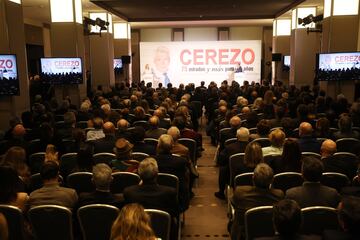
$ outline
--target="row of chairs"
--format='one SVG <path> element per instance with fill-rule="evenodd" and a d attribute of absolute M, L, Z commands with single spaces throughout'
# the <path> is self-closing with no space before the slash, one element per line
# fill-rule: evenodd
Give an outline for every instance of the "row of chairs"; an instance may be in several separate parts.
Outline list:
<path fill-rule="evenodd" d="M 75 189 L 78 194 L 85 192 L 91 192 L 95 191 L 95 187 L 92 180 L 92 173 L 88 172 L 78 172 L 68 175 L 66 181 L 66 186 Z M 116 172 L 112 174 L 113 180 L 110 189 L 113 194 L 123 193 L 123 190 L 127 187 L 134 185 L 138 185 L 141 180 L 139 175 L 133 173 L 125 172 Z M 171 174 L 165 173 L 159 173 L 157 180 L 158 184 L 174 188 L 179 193 L 179 180 L 177 176 Z M 43 184 L 40 173 L 31 175 L 30 186 L 31 191 L 41 188 Z M 63 183 L 62 176 L 59 181 Z"/>
<path fill-rule="evenodd" d="M 245 153 L 238 153 L 238 154 L 231 155 L 229 159 L 230 177 L 230 181 L 231 185 L 233 185 L 233 181 L 235 177 L 238 173 L 239 165 L 243 162 Z M 358 157 L 354 154 L 347 152 L 338 152 L 334 154 L 334 157 L 337 157 L 341 159 L 349 159 L 349 161 L 354 162 L 355 162 L 359 161 Z M 271 165 L 272 162 L 277 158 L 277 159 L 281 159 L 282 155 L 265 155 L 264 158 L 264 162 L 265 162 Z M 309 152 L 303 152 L 302 155 L 304 157 L 311 156 L 320 159 L 321 155 L 317 153 Z"/>
<path fill-rule="evenodd" d="M 329 207 L 319 206 L 314 206 L 301 209 L 303 222 L 300 231 L 302 234 L 313 235 L 322 235 L 323 231 L 328 229 L 331 230 L 335 230 L 339 229 L 339 226 L 337 214 L 337 210 L 333 208 Z M 272 217 L 273 215 L 272 210 L 273 206 L 260 206 L 262 207 L 257 207 L 247 210 L 245 214 L 245 229 L 246 239 L 250 240 L 261 237 L 267 237 L 275 235 L 275 230 L 272 221 Z"/>
<path fill-rule="evenodd" d="M 60 158 L 60 166 L 61 172 L 63 172 L 68 173 L 77 166 L 77 153 L 65 153 L 67 154 L 63 154 Z M 39 173 L 45 158 L 45 152 L 39 152 L 37 153 L 31 154 L 29 157 L 29 165 L 31 169 L 32 174 Z M 93 155 L 93 160 L 95 164 L 102 163 L 110 164 L 112 160 L 116 159 L 116 155 L 112 153 L 107 153 L 103 152 L 105 153 L 98 153 Z M 149 157 L 149 155 L 145 153 L 139 152 L 133 152 L 131 157 L 135 160 L 141 161 L 145 159 L 147 157 Z"/>
<path fill-rule="evenodd" d="M 56 205 L 43 205 L 31 208 L 28 212 L 28 218 L 31 225 L 33 234 L 37 240 L 73 240 L 73 220 L 72 211 L 68 208 Z M 84 240 L 106 240 L 110 239 L 111 229 L 112 225 L 119 213 L 119 209 L 113 206 L 104 204 L 93 204 L 78 208 L 77 215 L 82 234 Z M 9 240 L 21 240 L 25 239 L 24 226 L 24 217 L 22 211 L 16 207 L 8 205 L 0 205 L 0 212 L 4 214 L 8 222 L 9 232 Z M 168 212 L 154 209 L 144 209 L 150 216 L 151 224 L 156 236 L 164 240 L 170 240 L 171 217 Z"/>
<path fill-rule="evenodd" d="M 284 192 L 291 188 L 303 185 L 304 180 L 301 174 L 296 172 L 286 172 L 280 173 L 275 175 L 271 188 L 280 189 Z M 324 185 L 334 188 L 339 191 L 344 187 L 349 186 L 350 182 L 349 178 L 345 175 L 340 173 L 332 172 L 324 172 L 320 182 Z M 249 185 L 253 185 L 253 172 L 247 172 L 249 173 L 238 174 L 234 179 L 234 188 L 237 186 Z"/>

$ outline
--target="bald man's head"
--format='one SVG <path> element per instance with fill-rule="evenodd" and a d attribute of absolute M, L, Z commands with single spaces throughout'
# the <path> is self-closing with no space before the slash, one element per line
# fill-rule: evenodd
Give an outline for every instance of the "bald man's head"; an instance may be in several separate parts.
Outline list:
<path fill-rule="evenodd" d="M 249 107 L 243 107 L 241 111 L 241 112 L 245 114 L 250 113 L 250 111 L 251 111 Z"/>
<path fill-rule="evenodd" d="M 241 141 L 248 142 L 249 138 L 249 136 L 250 134 L 248 129 L 244 127 L 242 127 L 238 129 L 236 135 L 238 141 Z"/>
<path fill-rule="evenodd" d="M 324 158 L 328 157 L 336 153 L 337 149 L 336 143 L 332 140 L 328 139 L 322 143 L 320 152 L 323 159 Z"/>
<path fill-rule="evenodd" d="M 160 109 L 156 109 L 153 114 L 153 115 L 158 117 L 161 118 L 162 118 L 162 111 Z"/>
<path fill-rule="evenodd" d="M 231 127 L 232 128 L 236 128 L 236 129 L 240 127 L 241 123 L 241 121 L 240 117 L 236 116 L 234 116 L 230 119 L 229 123 Z"/>
<path fill-rule="evenodd" d="M 224 115 L 227 111 L 227 107 L 225 106 L 220 106 L 219 108 L 219 112 Z"/>
<path fill-rule="evenodd" d="M 120 119 L 117 123 L 118 130 L 119 129 L 127 129 L 129 125 L 128 121 L 124 119 Z"/>
<path fill-rule="evenodd" d="M 153 127 L 158 127 L 159 123 L 159 118 L 156 116 L 152 116 L 149 120 L 149 124 Z"/>
<path fill-rule="evenodd" d="M 111 122 L 107 122 L 103 124 L 103 131 L 105 135 L 107 135 L 115 133 L 115 127 L 113 123 Z"/>
<path fill-rule="evenodd" d="M 307 136 L 311 136 L 312 134 L 313 129 L 312 128 L 311 124 L 307 122 L 302 122 L 299 127 L 299 136 L 302 137 Z"/>
<path fill-rule="evenodd" d="M 174 126 L 173 126 L 169 128 L 167 132 L 168 135 L 172 136 L 172 137 L 175 143 L 180 137 L 180 132 L 178 128 Z"/>
<path fill-rule="evenodd" d="M 26 131 L 23 125 L 22 124 L 18 124 L 13 128 L 13 132 L 12 130 L 13 137 L 18 137 L 16 138 L 23 137 L 26 133 Z"/>

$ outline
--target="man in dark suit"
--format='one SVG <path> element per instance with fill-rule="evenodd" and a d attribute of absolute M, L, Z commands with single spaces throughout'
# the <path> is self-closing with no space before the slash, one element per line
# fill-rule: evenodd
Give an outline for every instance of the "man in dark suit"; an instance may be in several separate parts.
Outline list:
<path fill-rule="evenodd" d="M 299 137 L 298 141 L 300 148 L 301 152 L 311 152 L 320 153 L 320 144 L 317 140 L 317 139 L 313 137 L 313 129 L 310 123 L 306 122 L 302 122 L 299 127 Z"/>
<path fill-rule="evenodd" d="M 156 116 L 152 116 L 149 120 L 150 129 L 145 132 L 145 137 L 147 138 L 151 138 L 158 139 L 162 134 L 166 134 L 167 132 L 167 130 L 165 129 L 159 128 L 159 118 Z"/>
<path fill-rule="evenodd" d="M 220 199 L 225 199 L 225 195 L 224 193 L 225 189 L 225 185 L 230 183 L 229 182 L 230 177 L 229 160 L 230 156 L 231 156 L 238 153 L 244 153 L 249 139 L 249 131 L 247 128 L 241 127 L 241 128 L 237 130 L 237 135 L 236 133 L 237 140 L 236 142 L 228 145 L 225 148 L 219 155 L 218 159 L 219 171 L 219 176 L 218 180 L 219 186 L 219 191 L 215 192 L 215 196 Z"/>
<path fill-rule="evenodd" d="M 173 145 L 173 140 L 171 136 L 167 134 L 160 135 L 159 142 L 157 148 L 157 153 L 156 158 L 159 168 L 160 172 L 172 174 L 179 178 L 179 204 L 182 211 L 186 210 L 189 205 L 189 175 L 188 162 L 185 158 L 173 156 L 171 152 Z"/>
<path fill-rule="evenodd" d="M 91 142 L 93 144 L 94 148 L 94 153 L 99 153 L 103 152 L 112 153 L 114 148 L 116 139 L 115 134 L 115 127 L 113 123 L 111 122 L 107 122 L 103 124 L 103 131 L 106 137 L 98 139 Z"/>
<path fill-rule="evenodd" d="M 356 240 L 360 239 L 360 198 L 356 197 L 344 197 L 339 205 L 338 212 L 338 216 L 339 224 L 343 231 L 333 230 L 325 230 L 323 234 L 323 240 Z"/>
<path fill-rule="evenodd" d="M 70 188 L 60 187 L 58 179 L 59 177 L 59 166 L 57 162 L 52 161 L 44 162 L 40 172 L 41 177 L 43 181 L 44 185 L 42 188 L 36 190 L 31 193 L 28 201 L 30 208 L 36 206 L 51 204 L 63 206 L 68 208 L 73 209 L 77 203 L 78 199 L 77 194 L 75 190 Z"/>
<path fill-rule="evenodd" d="M 256 240 L 280 240 L 284 239 L 289 240 L 319 240 L 322 238 L 319 236 L 310 235 L 308 236 L 299 234 L 300 227 L 302 221 L 301 210 L 299 206 L 295 200 L 285 199 L 280 201 L 273 206 L 273 224 L 276 231 L 277 235 L 272 237 L 268 237 L 256 238 Z"/>
<path fill-rule="evenodd" d="M 124 193 L 124 198 L 126 203 L 139 203 L 146 208 L 157 209 L 165 211 L 169 213 L 173 217 L 178 217 L 179 211 L 177 201 L 177 194 L 175 189 L 170 187 L 159 185 L 156 180 L 159 171 L 157 163 L 154 158 L 146 158 L 140 163 L 138 168 L 138 172 L 142 181 L 140 185 L 136 185 L 125 188 Z"/>
<path fill-rule="evenodd" d="M 346 157 L 338 156 L 340 155 L 334 156 L 335 152 L 336 154 L 337 148 L 336 144 L 333 140 L 327 139 L 322 143 L 320 152 L 321 154 L 321 159 L 324 165 L 324 171 L 327 172 L 336 172 L 341 173 L 347 175 L 351 180 L 356 174 L 356 172 L 358 163 L 358 159 L 354 158 L 354 159 Z"/>
<path fill-rule="evenodd" d="M 339 129 L 339 131 L 335 132 L 333 135 L 335 140 L 343 138 L 353 138 L 360 139 L 360 135 L 359 132 L 351 130 L 353 125 L 351 117 L 345 114 L 341 114 L 341 116 L 338 123 Z"/>
<path fill-rule="evenodd" d="M 326 206 L 336 208 L 340 200 L 340 196 L 335 189 L 321 185 L 320 181 L 323 171 L 323 165 L 321 161 L 313 157 L 307 157 L 303 159 L 302 168 L 302 174 L 305 181 L 302 186 L 292 188 L 286 191 L 286 197 L 293 200 L 297 201 L 301 208 L 313 206 Z"/>
<path fill-rule="evenodd" d="M 134 144 L 132 152 L 140 152 L 145 153 L 151 156 L 155 156 L 156 154 L 156 146 L 154 146 L 150 144 L 144 142 L 145 132 L 145 131 L 142 127 L 136 126 L 131 132 L 132 134 L 133 146 Z"/>
<path fill-rule="evenodd" d="M 282 191 L 277 189 L 270 189 L 269 187 L 273 180 L 273 171 L 266 163 L 258 164 L 254 171 L 253 180 L 254 186 L 239 186 L 235 188 L 234 194 L 231 200 L 232 204 L 235 209 L 235 216 L 234 221 L 232 225 L 231 232 L 231 240 L 238 240 L 244 232 L 244 216 L 246 211 L 252 208 L 260 206 L 272 205 L 282 199 L 284 195 Z"/>
<path fill-rule="evenodd" d="M 168 129 L 171 125 L 170 119 L 165 119 L 164 112 L 163 110 L 167 111 L 162 107 L 160 107 L 154 111 L 154 116 L 157 116 L 159 119 L 159 127 L 161 128 Z"/>
<path fill-rule="evenodd" d="M 93 175 L 92 180 L 96 188 L 95 192 L 87 193 L 81 193 L 79 197 L 79 201 L 78 205 L 79 207 L 91 204 L 107 204 L 112 205 L 118 207 L 122 207 L 121 202 L 122 204 L 123 199 L 122 197 L 113 195 L 110 191 L 110 186 L 113 179 L 112 174 L 112 170 L 107 164 L 101 163 L 94 166 L 92 171 Z"/>

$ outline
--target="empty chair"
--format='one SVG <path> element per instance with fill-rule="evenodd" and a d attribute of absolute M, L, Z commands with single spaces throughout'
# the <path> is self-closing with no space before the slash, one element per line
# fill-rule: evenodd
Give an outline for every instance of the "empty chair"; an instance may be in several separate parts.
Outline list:
<path fill-rule="evenodd" d="M 116 172 L 112 174 L 113 178 L 113 180 L 110 188 L 112 193 L 116 194 L 119 193 L 123 193 L 123 191 L 126 187 L 134 185 L 138 185 L 140 182 L 140 178 L 137 174 L 126 172 Z"/>
<path fill-rule="evenodd" d="M 246 238 L 247 240 L 251 240 L 255 238 L 273 236 L 275 233 L 272 221 L 273 213 L 273 207 L 271 206 L 262 206 L 258 207 L 252 208 L 246 211 L 245 216 L 245 228 Z"/>
<path fill-rule="evenodd" d="M 179 143 L 185 146 L 189 149 L 190 158 L 192 162 L 196 165 L 197 153 L 197 144 L 195 140 L 188 138 L 181 138 L 177 140 Z"/>
<path fill-rule="evenodd" d="M 148 157 L 149 157 L 149 155 L 145 153 L 139 152 L 132 152 L 131 157 L 133 160 L 141 161 Z"/>
<path fill-rule="evenodd" d="M 45 151 L 45 148 L 43 147 L 47 147 L 41 143 L 40 139 L 34 139 L 29 142 L 29 149 L 30 153 L 34 153 L 42 151 Z"/>
<path fill-rule="evenodd" d="M 73 240 L 72 225 L 72 214 L 71 210 L 65 207 L 60 206 L 56 205 L 43 205 L 31 208 L 28 212 L 28 217 L 32 227 L 33 234 L 37 240 L 50 240 L 48 239 L 57 240 Z"/>
<path fill-rule="evenodd" d="M 299 138 L 299 130 L 300 129 L 296 128 L 292 131 L 292 137 L 297 138 Z"/>
<path fill-rule="evenodd" d="M 43 181 L 41 176 L 40 173 L 36 173 L 36 174 L 31 175 L 30 180 L 30 184 L 29 189 L 31 192 L 40 188 L 43 187 Z M 60 174 L 58 180 L 61 186 L 62 184 L 63 186 L 63 178 Z"/>
<path fill-rule="evenodd" d="M 112 153 L 107 153 L 103 152 L 105 153 L 98 153 L 93 155 L 93 160 L 95 165 L 99 163 L 104 163 L 110 165 L 111 161 L 115 159 L 116 159 L 116 155 Z"/>
<path fill-rule="evenodd" d="M 106 240 L 110 239 L 111 232 L 111 228 L 113 223 L 117 217 L 119 212 L 119 209 L 113 206 L 104 204 L 93 204 L 81 207 L 77 210 L 77 214 L 81 229 L 84 240 Z"/>
<path fill-rule="evenodd" d="M 162 239 L 163 240 L 170 240 L 171 219 L 171 218 L 170 214 L 166 212 L 161 210 L 151 209 L 145 209 L 145 213 L 149 214 L 152 228 L 156 236 L 157 237 Z"/>
<path fill-rule="evenodd" d="M 253 172 L 249 172 L 247 173 L 243 173 L 236 176 L 234 180 L 234 189 L 237 186 L 241 186 L 248 185 L 252 186 L 253 184 Z"/>
<path fill-rule="evenodd" d="M 301 153 L 302 157 L 314 157 L 318 159 L 321 159 L 321 155 L 317 153 L 313 152 L 303 152 Z"/>
<path fill-rule="evenodd" d="M 345 175 L 340 173 L 332 172 L 326 172 L 322 174 L 321 183 L 326 186 L 334 188 L 339 192 L 344 187 L 348 186 L 350 183 L 350 182 L 349 178 Z"/>
<path fill-rule="evenodd" d="M 341 138 L 343 139 L 339 139 L 336 141 L 337 149 L 338 152 L 348 152 L 356 154 L 360 153 L 358 148 L 360 147 L 360 140 L 353 138 Z"/>
<path fill-rule="evenodd" d="M 229 160 L 230 178 L 230 186 L 233 186 L 233 181 L 236 175 L 237 175 L 240 173 L 239 170 L 240 166 L 244 165 L 242 163 L 244 159 L 244 153 L 237 153 L 239 154 L 235 154 L 231 156 L 230 156 Z"/>
<path fill-rule="evenodd" d="M 224 136 L 228 135 L 228 133 L 232 131 L 232 129 L 228 127 L 227 128 L 223 128 L 219 130 L 219 141 L 221 149 L 222 149 L 224 144 L 227 139 L 224 139 Z"/>
<path fill-rule="evenodd" d="M 339 228 L 337 212 L 336 209 L 330 207 L 318 206 L 312 206 L 314 207 L 310 207 L 304 208 L 302 209 L 303 223 L 301 229 L 301 233 L 306 234 L 313 234 L 322 235 L 323 231 L 326 229 L 334 229 L 334 230 Z"/>
<path fill-rule="evenodd" d="M 92 180 L 92 173 L 88 172 L 78 172 L 68 175 L 67 180 L 67 186 L 71 188 L 75 189 L 78 194 L 84 192 L 93 192 L 95 189 L 95 187 Z"/>
<path fill-rule="evenodd" d="M 259 138 L 255 139 L 251 142 L 257 142 L 262 148 L 271 146 L 271 143 L 269 138 Z"/>
<path fill-rule="evenodd" d="M 29 164 L 31 171 L 32 174 L 39 173 L 42 165 L 44 161 L 45 157 L 45 152 L 39 152 L 37 153 L 31 154 L 29 157 Z"/>
<path fill-rule="evenodd" d="M 9 234 L 8 239 L 11 240 L 23 240 L 25 236 L 24 235 L 24 220 L 22 212 L 20 209 L 14 206 L 1 204 L 0 207 L 0 213 L 2 213 L 5 217 L 7 221 L 8 227 L 8 232 Z"/>
<path fill-rule="evenodd" d="M 301 174 L 296 172 L 283 172 L 285 173 L 280 173 L 275 175 L 271 186 L 276 189 L 280 189 L 285 193 L 288 189 L 302 185 L 304 180 Z"/>
<path fill-rule="evenodd" d="M 77 163 L 77 153 L 65 153 L 67 154 L 63 154 L 60 158 L 60 172 L 62 176 L 66 176 L 70 174 L 75 167 L 76 169 Z"/>
<path fill-rule="evenodd" d="M 229 138 L 231 139 L 227 139 L 224 144 L 225 147 L 230 144 L 235 143 L 237 140 L 237 138 Z"/>

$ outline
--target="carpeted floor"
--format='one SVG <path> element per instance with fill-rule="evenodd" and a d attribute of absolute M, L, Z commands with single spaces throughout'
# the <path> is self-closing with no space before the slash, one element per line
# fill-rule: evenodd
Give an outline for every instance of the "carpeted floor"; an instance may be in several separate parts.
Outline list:
<path fill-rule="evenodd" d="M 217 239 L 226 240 L 230 239 L 227 230 L 227 222 L 228 222 L 226 210 L 227 206 L 225 201 L 217 199 L 214 194 L 218 189 L 218 168 L 215 167 L 214 158 L 216 147 L 212 146 L 210 142 L 210 137 L 206 136 L 206 132 L 202 131 L 203 137 L 203 146 L 205 150 L 202 152 L 202 156 L 198 160 L 198 169 L 200 176 L 195 185 L 194 189 L 195 197 L 191 200 L 190 207 L 186 212 L 185 217 L 185 224 L 182 229 L 182 240 L 203 239 Z"/>

